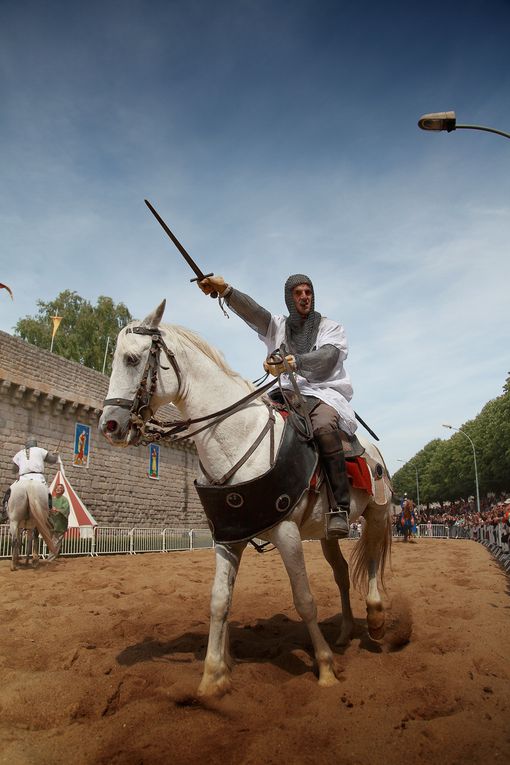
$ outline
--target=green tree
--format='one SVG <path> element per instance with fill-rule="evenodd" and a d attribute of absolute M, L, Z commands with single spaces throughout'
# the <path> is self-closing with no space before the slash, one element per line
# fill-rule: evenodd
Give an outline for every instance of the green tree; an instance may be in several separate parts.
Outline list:
<path fill-rule="evenodd" d="M 420 487 L 420 498 L 423 503 L 464 498 L 475 495 L 474 457 L 471 445 L 462 433 L 456 433 L 446 441 L 438 439 L 431 441 L 393 476 L 393 482 L 396 492 L 401 494 L 406 490 L 412 497 L 415 493 L 414 466 L 418 468 Z M 475 446 L 480 493 L 481 499 L 488 492 L 508 492 L 510 488 L 510 376 L 503 385 L 503 394 L 487 403 L 475 419 L 462 424 L 459 429 L 467 433 Z"/>
<path fill-rule="evenodd" d="M 133 319 L 128 309 L 123 303 L 115 304 L 110 297 L 100 296 L 95 306 L 73 291 L 65 290 L 52 301 L 37 300 L 38 312 L 36 316 L 27 316 L 17 322 L 14 330 L 15 334 L 40 348 L 49 349 L 51 344 L 52 323 L 51 316 L 63 317 L 60 326 L 54 338 L 53 351 L 65 358 L 76 361 L 88 367 L 102 371 L 106 350 L 108 345 L 107 361 L 105 369 L 106 374 L 110 373 L 113 348 L 118 332 Z"/>

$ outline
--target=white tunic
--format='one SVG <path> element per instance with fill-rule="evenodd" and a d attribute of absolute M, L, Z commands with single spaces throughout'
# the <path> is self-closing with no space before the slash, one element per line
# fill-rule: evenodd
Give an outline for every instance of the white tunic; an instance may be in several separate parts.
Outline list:
<path fill-rule="evenodd" d="M 45 459 L 49 451 L 39 447 L 30 447 L 28 451 L 30 456 L 27 460 L 26 449 L 20 450 L 13 458 L 13 462 L 19 467 L 19 477 L 34 480 L 44 480 Z"/>
<path fill-rule="evenodd" d="M 351 382 L 343 364 L 348 354 L 348 344 L 343 326 L 332 320 L 322 316 L 320 323 L 316 342 L 313 351 L 325 345 L 332 345 L 339 349 L 340 353 L 334 369 L 326 381 L 318 382 L 310 382 L 296 372 L 295 377 L 301 393 L 308 396 L 313 396 L 332 406 L 339 414 L 341 428 L 351 436 L 358 429 L 354 411 L 348 402 L 352 399 L 353 391 Z M 285 327 L 286 317 L 281 315 L 272 315 L 266 336 L 258 335 L 265 344 L 269 353 L 275 352 L 285 341 Z M 287 375 L 282 374 L 280 380 L 282 387 L 293 390 L 292 385 Z"/>

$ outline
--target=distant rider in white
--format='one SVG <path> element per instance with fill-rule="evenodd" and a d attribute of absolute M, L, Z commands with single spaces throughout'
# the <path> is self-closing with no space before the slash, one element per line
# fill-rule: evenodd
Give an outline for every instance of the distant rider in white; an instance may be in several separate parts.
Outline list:
<path fill-rule="evenodd" d="M 29 437 L 26 442 L 25 447 L 16 453 L 13 458 L 13 470 L 18 472 L 18 480 L 22 481 L 31 480 L 39 481 L 47 487 L 46 481 L 44 476 L 45 464 L 53 464 L 57 462 L 58 458 L 58 454 L 49 452 L 45 449 L 38 446 L 35 438 Z M 3 510 L 6 517 L 7 512 L 7 505 L 11 491 L 12 485 L 4 495 L 3 504 Z M 49 507 L 51 507 L 51 496 L 48 492 L 49 502 Z"/>

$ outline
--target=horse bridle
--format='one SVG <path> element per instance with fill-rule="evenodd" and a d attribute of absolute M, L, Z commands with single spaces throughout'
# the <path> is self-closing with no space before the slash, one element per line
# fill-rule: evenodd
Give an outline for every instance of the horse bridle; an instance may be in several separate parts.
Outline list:
<path fill-rule="evenodd" d="M 149 404 L 156 390 L 158 371 L 160 367 L 166 370 L 170 367 L 163 367 L 160 362 L 160 355 L 163 350 L 173 368 L 177 378 L 178 386 L 177 395 L 182 387 L 182 375 L 174 353 L 169 349 L 163 339 L 160 329 L 140 326 L 126 329 L 126 334 L 131 333 L 142 335 L 151 336 L 151 346 L 138 388 L 133 399 L 117 398 L 105 399 L 103 406 L 115 406 L 129 410 L 131 424 L 139 428 L 154 415 Z"/>
<path fill-rule="evenodd" d="M 274 385 L 273 380 L 259 387 L 236 402 L 219 411 L 192 419 L 161 422 L 154 419 L 150 403 L 157 387 L 157 376 L 159 367 L 166 370 L 170 367 L 163 367 L 160 362 L 161 350 L 165 353 L 176 374 L 178 385 L 177 396 L 182 388 L 182 375 L 175 355 L 167 346 L 159 329 L 140 326 L 126 329 L 126 333 L 132 333 L 151 336 L 151 345 L 143 373 L 137 390 L 133 399 L 111 398 L 104 401 L 103 406 L 116 406 L 130 411 L 130 425 L 142 432 L 143 442 L 188 439 L 234 414 L 262 395 Z M 178 437 L 178 434 L 188 430 L 191 424 L 207 423 L 193 432 Z"/>

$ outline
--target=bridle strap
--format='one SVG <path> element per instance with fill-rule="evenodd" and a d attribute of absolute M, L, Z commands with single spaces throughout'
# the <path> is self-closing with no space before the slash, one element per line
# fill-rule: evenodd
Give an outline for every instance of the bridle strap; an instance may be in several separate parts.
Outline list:
<path fill-rule="evenodd" d="M 150 408 L 150 401 L 156 389 L 158 368 L 169 369 L 160 365 L 160 354 L 163 350 L 176 374 L 179 392 L 182 386 L 182 375 L 174 353 L 169 349 L 164 341 L 159 328 L 154 328 L 140 326 L 126 329 L 126 334 L 131 332 L 137 334 L 151 336 L 152 341 L 149 353 L 135 397 L 131 400 L 122 398 L 105 399 L 103 406 L 116 406 L 122 408 L 129 409 L 132 415 L 140 416 L 141 409 Z"/>
<path fill-rule="evenodd" d="M 126 333 L 132 332 L 136 334 L 151 336 L 152 341 L 147 360 L 135 396 L 132 400 L 120 397 L 105 399 L 103 406 L 114 406 L 130 410 L 130 421 L 142 434 L 143 441 L 147 443 L 149 438 L 153 441 L 169 439 L 173 442 L 188 439 L 228 418 L 262 395 L 274 385 L 275 381 L 271 380 L 222 410 L 195 418 L 162 422 L 153 419 L 150 403 L 155 392 L 159 367 L 169 369 L 161 366 L 160 355 L 163 350 L 174 370 L 178 383 L 178 394 L 182 386 L 182 375 L 175 355 L 165 344 L 159 328 L 139 327 L 126 328 Z M 270 435 L 270 463 L 274 463 L 274 427 L 275 419 L 269 404 L 265 402 L 269 410 L 269 418 L 260 434 L 244 456 L 216 483 L 221 484 L 228 480 L 252 454 L 269 431 Z M 193 432 L 183 434 L 178 438 L 177 434 L 188 430 L 190 426 L 198 423 L 206 423 Z M 149 412 L 149 416 L 144 418 L 140 413 L 146 408 Z"/>
<path fill-rule="evenodd" d="M 122 408 L 130 409 L 133 403 L 134 399 L 114 398 L 109 399 L 105 399 L 102 406 L 116 406 Z"/>
<path fill-rule="evenodd" d="M 217 424 L 245 407 L 252 401 L 256 400 L 274 385 L 274 380 L 271 381 L 251 392 L 246 396 L 229 406 L 216 412 L 196 418 L 185 420 L 177 420 L 158 422 L 153 420 L 146 423 L 149 427 L 153 424 L 160 428 L 164 429 L 165 432 L 155 439 L 158 440 L 169 438 L 174 442 L 191 438 L 204 430 Z M 201 422 L 207 423 L 191 433 L 187 433 L 177 439 L 177 434 L 188 429 L 190 425 Z"/>

